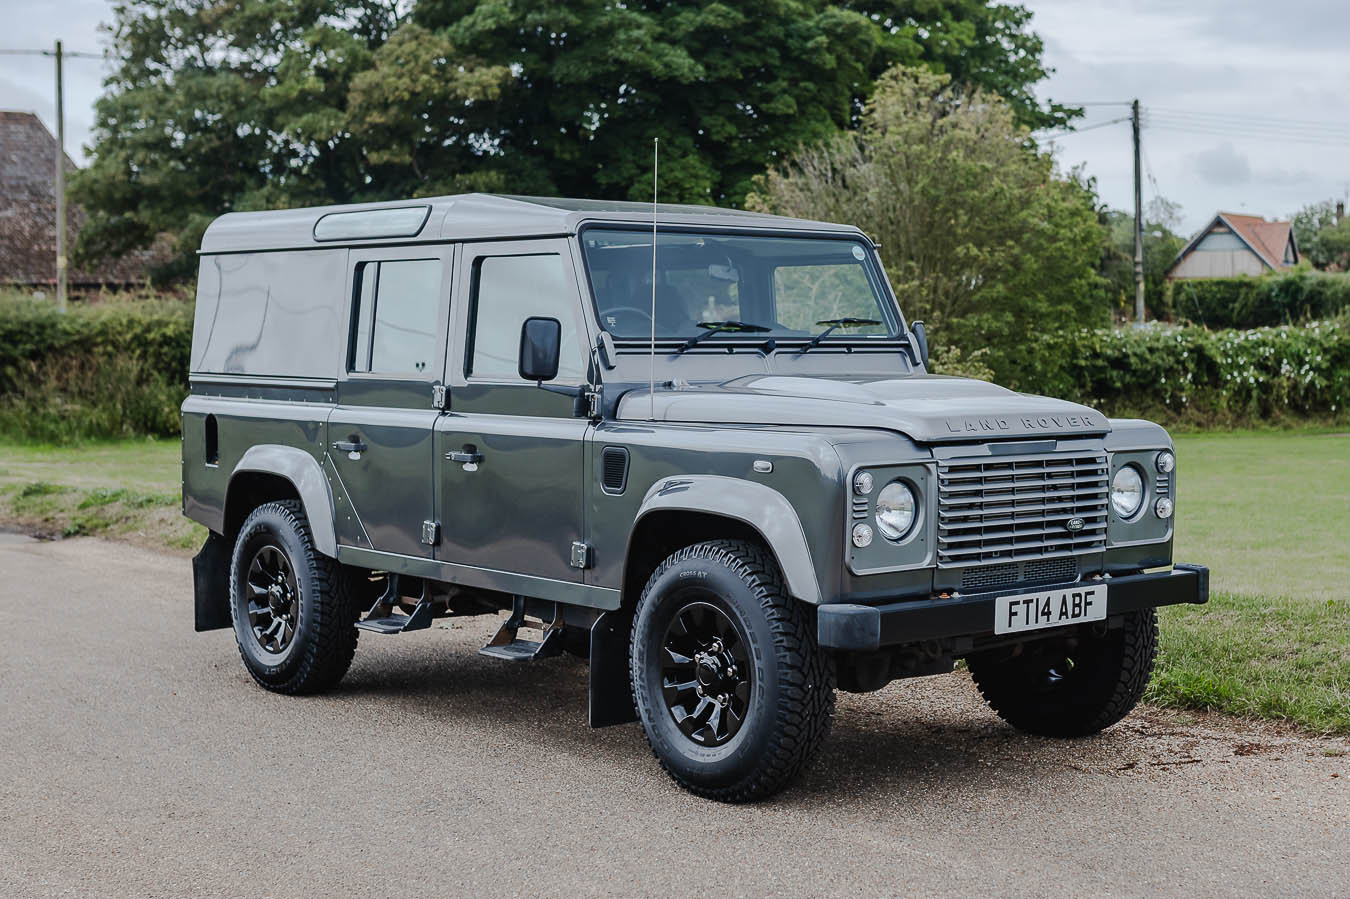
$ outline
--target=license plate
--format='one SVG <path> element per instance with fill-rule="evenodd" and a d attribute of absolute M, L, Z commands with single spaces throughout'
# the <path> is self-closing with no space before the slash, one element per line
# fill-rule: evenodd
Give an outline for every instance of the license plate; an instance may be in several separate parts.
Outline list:
<path fill-rule="evenodd" d="M 1080 586 L 996 598 L 994 628 L 995 634 L 1006 634 L 1105 619 L 1107 612 L 1107 587 L 1103 585 Z"/>

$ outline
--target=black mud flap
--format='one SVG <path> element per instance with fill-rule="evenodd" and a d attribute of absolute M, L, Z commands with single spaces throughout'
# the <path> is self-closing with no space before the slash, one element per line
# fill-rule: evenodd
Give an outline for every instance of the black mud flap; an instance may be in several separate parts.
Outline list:
<path fill-rule="evenodd" d="M 193 570 L 195 619 L 194 624 L 196 632 L 233 627 L 229 603 L 229 567 L 231 556 L 231 544 L 223 537 L 212 532 L 202 548 L 194 557 L 192 563 Z"/>
<path fill-rule="evenodd" d="M 617 610 L 604 613 L 592 626 L 590 640 L 589 725 L 594 728 L 623 724 L 638 720 L 630 685 L 629 660 L 630 635 L 633 621 L 631 611 Z"/>

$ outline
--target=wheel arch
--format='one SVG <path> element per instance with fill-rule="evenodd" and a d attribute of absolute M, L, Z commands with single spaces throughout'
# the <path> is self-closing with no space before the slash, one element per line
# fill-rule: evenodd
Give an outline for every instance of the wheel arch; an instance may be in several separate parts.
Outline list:
<path fill-rule="evenodd" d="M 804 530 L 793 506 L 782 494 L 767 485 L 725 476 L 698 475 L 664 479 L 651 486 L 644 498 L 630 535 L 625 554 L 622 594 L 626 607 L 635 602 L 652 570 L 671 553 L 679 548 L 710 539 L 726 538 L 750 540 L 764 545 L 776 560 L 789 592 L 794 598 L 816 605 L 821 602 L 821 593 Z"/>
<path fill-rule="evenodd" d="M 227 490 L 224 511 L 225 534 L 234 535 L 252 509 L 266 502 L 285 499 L 296 499 L 301 503 L 309 523 L 315 550 L 331 558 L 337 558 L 334 505 L 329 484 L 318 461 L 305 450 L 284 445 L 264 444 L 253 446 L 245 453 L 231 473 Z"/>

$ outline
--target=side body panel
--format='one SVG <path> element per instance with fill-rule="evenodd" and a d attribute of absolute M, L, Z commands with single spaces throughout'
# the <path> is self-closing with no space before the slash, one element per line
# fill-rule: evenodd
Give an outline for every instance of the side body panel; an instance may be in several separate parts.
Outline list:
<path fill-rule="evenodd" d="M 852 432 L 804 429 L 703 427 L 688 425 L 605 421 L 595 428 L 589 478 L 594 486 L 601 482 L 604 447 L 624 447 L 631 458 L 626 487 L 620 495 L 593 488 L 591 492 L 588 530 L 594 549 L 594 563 L 588 581 L 618 590 L 624 584 L 625 564 L 634 532 L 642 518 L 664 511 L 679 510 L 719 514 L 748 524 L 770 542 L 783 570 L 792 572 L 791 590 L 799 598 L 814 602 L 830 602 L 838 592 L 843 546 L 840 536 L 845 509 L 841 464 L 830 439 Z M 663 484 L 678 482 L 661 497 Z M 677 483 L 690 482 L 686 490 Z"/>

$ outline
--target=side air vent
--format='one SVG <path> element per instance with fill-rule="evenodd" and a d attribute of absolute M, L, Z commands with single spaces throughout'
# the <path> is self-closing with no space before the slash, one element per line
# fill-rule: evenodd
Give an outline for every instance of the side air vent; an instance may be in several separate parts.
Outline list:
<path fill-rule="evenodd" d="M 609 494 L 622 494 L 626 487 L 629 463 L 629 453 L 624 447 L 605 447 L 602 453 L 602 486 L 604 491 Z"/>

